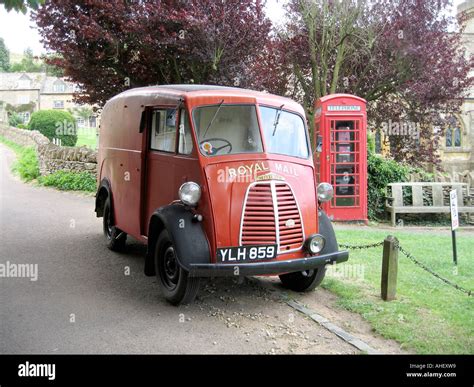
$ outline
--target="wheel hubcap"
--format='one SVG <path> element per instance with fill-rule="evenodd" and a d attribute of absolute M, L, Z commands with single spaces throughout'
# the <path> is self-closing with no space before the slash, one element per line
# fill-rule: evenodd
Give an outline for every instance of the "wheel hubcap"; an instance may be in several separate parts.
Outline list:
<path fill-rule="evenodd" d="M 173 246 L 168 246 L 164 252 L 163 257 L 163 273 L 162 278 L 164 283 L 169 289 L 173 289 L 177 286 L 179 278 L 179 264 L 178 264 L 174 248 Z"/>

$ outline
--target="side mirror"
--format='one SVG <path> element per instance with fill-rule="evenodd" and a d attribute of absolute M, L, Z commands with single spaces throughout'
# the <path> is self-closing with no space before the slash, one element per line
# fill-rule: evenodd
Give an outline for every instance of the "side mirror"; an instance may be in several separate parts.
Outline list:
<path fill-rule="evenodd" d="M 317 136 L 315 152 L 319 152 L 318 153 L 322 152 L 323 141 L 323 137 L 320 135 Z"/>

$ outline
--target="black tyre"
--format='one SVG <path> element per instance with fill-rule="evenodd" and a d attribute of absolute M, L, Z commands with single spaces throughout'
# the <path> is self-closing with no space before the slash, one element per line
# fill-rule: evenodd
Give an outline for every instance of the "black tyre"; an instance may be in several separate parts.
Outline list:
<path fill-rule="evenodd" d="M 326 268 L 327 267 L 323 266 L 312 270 L 308 270 L 301 272 L 297 272 L 280 275 L 279 277 L 284 287 L 294 291 L 300 292 L 304 292 L 313 290 L 320 285 L 323 280 L 325 276 Z"/>
<path fill-rule="evenodd" d="M 188 276 L 188 272 L 182 268 L 179 264 L 174 246 L 167 230 L 163 230 L 160 235 L 155 246 L 154 259 L 157 279 L 164 296 L 167 301 L 174 305 L 185 304 L 192 303 L 198 293 L 200 280 L 201 279 Z"/>
<path fill-rule="evenodd" d="M 113 213 L 111 204 L 110 197 L 108 197 L 104 205 L 103 222 L 103 228 L 105 239 L 106 237 L 107 246 L 110 250 L 117 251 L 121 251 L 124 249 L 126 242 L 127 234 L 122 231 L 114 226 Z"/>

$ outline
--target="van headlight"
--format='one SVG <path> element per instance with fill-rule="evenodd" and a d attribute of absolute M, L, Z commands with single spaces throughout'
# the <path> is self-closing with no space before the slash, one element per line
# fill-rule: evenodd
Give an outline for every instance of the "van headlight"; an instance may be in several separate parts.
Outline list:
<path fill-rule="evenodd" d="M 182 184 L 178 192 L 179 199 L 186 205 L 194 207 L 196 206 L 201 196 L 201 188 L 197 183 L 193 182 L 187 182 Z"/>
<path fill-rule="evenodd" d="M 318 234 L 314 234 L 310 236 L 309 236 L 305 242 L 304 246 L 307 251 L 312 254 L 316 254 L 322 251 L 325 245 L 325 239 L 322 235 Z"/>
<path fill-rule="evenodd" d="M 325 202 L 330 201 L 333 197 L 334 192 L 333 187 L 332 185 L 328 183 L 322 182 L 317 187 L 317 196 L 319 201 L 321 202 Z"/>

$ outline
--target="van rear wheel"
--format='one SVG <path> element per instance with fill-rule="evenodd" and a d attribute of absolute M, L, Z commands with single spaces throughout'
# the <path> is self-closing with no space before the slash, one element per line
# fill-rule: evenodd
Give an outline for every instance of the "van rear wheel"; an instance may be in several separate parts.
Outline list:
<path fill-rule="evenodd" d="M 126 242 L 127 234 L 122 231 L 113 225 L 114 224 L 113 217 L 113 213 L 111 204 L 110 197 L 108 197 L 104 205 L 103 220 L 103 229 L 107 244 L 108 248 L 113 251 L 121 251 L 124 249 Z"/>
<path fill-rule="evenodd" d="M 155 246 L 154 259 L 157 279 L 164 296 L 167 301 L 174 305 L 185 304 L 192 303 L 198 293 L 200 280 L 199 278 L 189 277 L 188 272 L 181 267 L 178 261 L 175 248 L 167 230 L 163 230 L 160 235 Z"/>
<path fill-rule="evenodd" d="M 305 292 L 313 290 L 320 285 L 325 276 L 326 271 L 326 267 L 323 266 L 315 269 L 298 272 L 284 274 L 279 276 L 283 286 L 291 290 L 299 292 Z"/>

